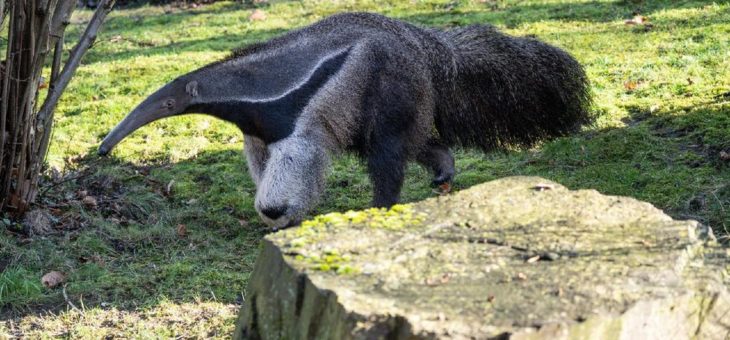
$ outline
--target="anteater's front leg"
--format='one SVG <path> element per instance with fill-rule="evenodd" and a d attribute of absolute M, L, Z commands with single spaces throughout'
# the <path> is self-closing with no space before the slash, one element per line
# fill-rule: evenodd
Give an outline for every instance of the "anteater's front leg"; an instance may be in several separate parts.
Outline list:
<path fill-rule="evenodd" d="M 391 138 L 374 146 L 368 158 L 368 169 L 374 190 L 373 207 L 390 207 L 398 202 L 401 189 L 404 181 L 406 158 L 402 141 L 396 138 Z"/>
<path fill-rule="evenodd" d="M 247 163 L 250 174 L 256 186 L 258 187 L 260 181 L 268 159 L 269 157 L 268 151 L 265 143 L 260 139 L 256 137 L 248 135 L 244 135 L 244 148 L 247 159 Z"/>

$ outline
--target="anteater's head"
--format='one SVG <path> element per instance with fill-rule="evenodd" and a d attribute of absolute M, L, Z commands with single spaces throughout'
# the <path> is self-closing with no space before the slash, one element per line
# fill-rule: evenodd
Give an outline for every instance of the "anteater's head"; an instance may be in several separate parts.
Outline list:
<path fill-rule="evenodd" d="M 322 135 L 317 128 L 297 129 L 298 120 L 308 102 L 337 69 L 344 59 L 344 53 L 321 60 L 298 59 L 302 54 L 290 53 L 292 60 L 285 59 L 276 63 L 263 59 L 237 66 L 233 61 L 206 67 L 183 76 L 169 83 L 151 95 L 129 113 L 104 139 L 99 149 L 101 156 L 109 153 L 114 146 L 137 129 L 151 122 L 167 117 L 189 113 L 199 113 L 208 114 L 236 124 L 249 139 L 245 139 L 250 171 L 257 186 L 255 207 L 264 222 L 274 228 L 282 228 L 297 224 L 316 203 L 324 190 L 325 172 L 328 162 L 328 156 L 323 146 Z M 284 79 L 271 69 L 272 64 L 278 68 L 287 67 L 289 79 Z M 231 66 L 227 71 L 219 69 Z"/>

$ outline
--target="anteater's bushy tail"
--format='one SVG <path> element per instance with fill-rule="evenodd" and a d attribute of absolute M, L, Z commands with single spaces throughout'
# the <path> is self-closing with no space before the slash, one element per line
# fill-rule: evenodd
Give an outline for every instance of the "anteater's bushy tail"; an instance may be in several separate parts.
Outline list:
<path fill-rule="evenodd" d="M 530 38 L 518 38 L 505 35 L 490 26 L 471 26 L 443 32 L 441 37 L 452 46 L 455 57 L 455 68 L 446 78 L 448 84 L 440 85 L 441 99 L 436 117 L 436 127 L 442 141 L 450 145 L 456 144 L 481 148 L 486 151 L 511 145 L 530 146 L 542 139 L 560 136 L 576 131 L 579 127 L 592 121 L 589 113 L 590 99 L 588 81 L 581 65 L 565 51 Z"/>

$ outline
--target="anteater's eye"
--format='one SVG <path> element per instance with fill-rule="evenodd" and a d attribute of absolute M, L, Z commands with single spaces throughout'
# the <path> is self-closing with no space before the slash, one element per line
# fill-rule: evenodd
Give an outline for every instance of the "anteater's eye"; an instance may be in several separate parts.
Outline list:
<path fill-rule="evenodd" d="M 172 108 L 174 105 L 175 104 L 175 100 L 173 99 L 168 99 L 164 104 L 164 106 L 168 108 Z"/>

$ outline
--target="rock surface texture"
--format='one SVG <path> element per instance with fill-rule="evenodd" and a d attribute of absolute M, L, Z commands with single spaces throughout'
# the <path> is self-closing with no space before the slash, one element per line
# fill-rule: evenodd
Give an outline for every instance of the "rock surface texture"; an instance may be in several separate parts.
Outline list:
<path fill-rule="evenodd" d="M 649 204 L 631 198 L 602 195 L 593 190 L 572 191 L 550 181 L 534 177 L 516 177 L 497 180 L 449 195 L 391 209 L 328 214 L 266 237 L 246 291 L 245 302 L 237 321 L 236 339 L 428 339 L 432 338 L 477 339 L 499 338 L 602 339 L 726 339 L 730 336 L 729 251 L 716 245 L 708 229 L 693 221 L 675 221 Z"/>

